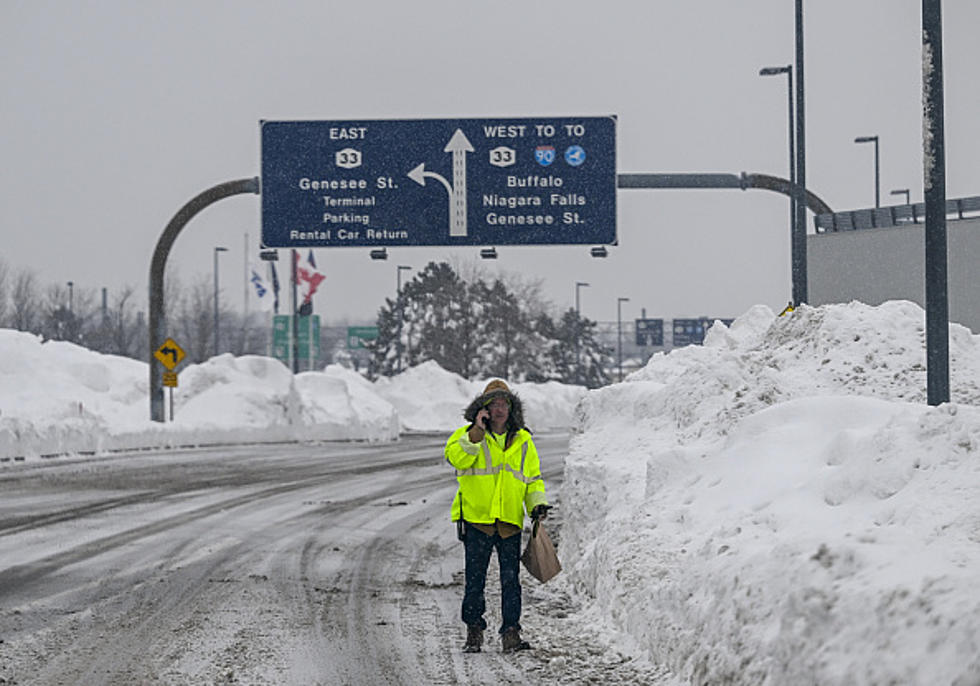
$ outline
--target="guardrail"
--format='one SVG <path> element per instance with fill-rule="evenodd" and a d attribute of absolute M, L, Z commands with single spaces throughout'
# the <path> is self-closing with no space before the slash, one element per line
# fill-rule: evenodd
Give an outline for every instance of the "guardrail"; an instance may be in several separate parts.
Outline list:
<path fill-rule="evenodd" d="M 875 228 L 884 228 L 914 224 L 925 224 L 925 202 L 912 204 L 829 213 L 815 215 L 814 222 L 816 233 L 827 233 Z M 980 212 L 980 196 L 946 200 L 946 219 L 966 219 L 970 213 Z"/>

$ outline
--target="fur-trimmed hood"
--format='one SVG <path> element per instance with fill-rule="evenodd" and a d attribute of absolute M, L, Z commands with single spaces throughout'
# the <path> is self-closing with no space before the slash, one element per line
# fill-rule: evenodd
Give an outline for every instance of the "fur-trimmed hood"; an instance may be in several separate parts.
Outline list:
<path fill-rule="evenodd" d="M 495 389 L 488 392 L 482 393 L 473 400 L 463 412 L 464 419 L 472 424 L 478 412 L 489 404 L 496 397 L 507 397 L 510 402 L 510 411 L 506 425 L 506 446 L 510 445 L 514 436 L 522 429 L 528 429 L 524 424 L 523 405 L 519 397 L 514 393 L 508 390 Z"/>

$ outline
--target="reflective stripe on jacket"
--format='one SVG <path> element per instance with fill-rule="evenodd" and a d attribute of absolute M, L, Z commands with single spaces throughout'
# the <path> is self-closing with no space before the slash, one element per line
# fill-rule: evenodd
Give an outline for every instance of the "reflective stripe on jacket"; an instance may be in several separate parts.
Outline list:
<path fill-rule="evenodd" d="M 529 432 L 522 429 L 514 437 L 509 447 L 505 450 L 487 434 L 479 445 L 469 442 L 467 432 L 471 424 L 456 430 L 448 440 L 445 450 L 446 459 L 455 469 L 459 487 L 452 505 L 451 515 L 453 522 L 462 519 L 470 523 L 492 524 L 499 520 L 523 527 L 525 509 L 529 513 L 536 505 L 547 504 L 544 482 L 541 477 L 539 457 Z"/>

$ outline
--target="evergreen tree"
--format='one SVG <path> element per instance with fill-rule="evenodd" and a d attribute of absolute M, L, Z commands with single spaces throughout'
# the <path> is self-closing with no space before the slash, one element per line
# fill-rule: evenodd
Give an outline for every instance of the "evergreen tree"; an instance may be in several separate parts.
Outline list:
<path fill-rule="evenodd" d="M 480 301 L 485 303 L 486 310 L 480 324 L 480 348 L 479 357 L 481 365 L 480 376 L 486 377 L 495 376 L 507 379 L 522 380 L 526 373 L 517 353 L 522 349 L 527 341 L 527 330 L 525 324 L 525 318 L 515 295 L 509 292 L 501 280 L 497 279 L 490 288 L 481 280 L 474 286 L 475 294 Z"/>
<path fill-rule="evenodd" d="M 594 388 L 609 382 L 604 368 L 612 365 L 611 351 L 597 342 L 595 335 L 596 323 L 582 318 L 573 310 L 566 311 L 557 325 L 538 302 L 539 285 L 520 286 L 515 294 L 501 278 L 491 284 L 479 277 L 467 283 L 449 264 L 431 262 L 403 287 L 398 300 L 387 299 L 377 315 L 378 338 L 368 346 L 372 355 L 368 370 L 371 377 L 397 373 L 398 350 L 401 345 L 403 369 L 431 359 L 448 371 L 470 379 L 496 376 L 514 381 L 581 383 Z"/>
<path fill-rule="evenodd" d="M 379 311 L 376 323 L 378 330 L 377 338 L 364 344 L 371 354 L 368 367 L 368 374 L 372 379 L 381 376 L 391 376 L 397 373 L 397 350 L 399 310 L 399 303 L 386 297 L 385 304 Z"/>
<path fill-rule="evenodd" d="M 434 360 L 443 368 L 469 379 L 473 372 L 476 352 L 479 345 L 478 337 L 474 335 L 477 331 L 479 319 L 483 315 L 484 304 L 473 300 L 475 293 L 455 272 L 447 262 L 437 263 L 431 262 L 413 280 L 416 286 L 410 293 L 417 304 L 418 320 L 418 353 L 421 358 Z"/>
<path fill-rule="evenodd" d="M 590 388 L 597 388 L 610 382 L 606 370 L 613 365 L 611 349 L 600 344 L 595 337 L 596 322 L 580 316 L 574 309 L 571 308 L 564 313 L 555 333 L 552 350 L 560 380 L 565 383 L 584 385 Z"/>
<path fill-rule="evenodd" d="M 536 383 L 541 383 L 554 380 L 561 380 L 565 378 L 559 370 L 559 364 L 561 349 L 557 351 L 553 348 L 557 334 L 557 330 L 554 322 L 548 314 L 542 311 L 533 316 L 527 317 L 526 322 L 528 329 L 525 346 L 521 349 L 520 362 L 524 380 Z"/>

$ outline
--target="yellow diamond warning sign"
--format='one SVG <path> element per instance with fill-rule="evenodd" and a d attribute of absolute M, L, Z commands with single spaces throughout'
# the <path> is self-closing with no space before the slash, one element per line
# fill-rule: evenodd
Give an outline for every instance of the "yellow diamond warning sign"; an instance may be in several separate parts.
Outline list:
<path fill-rule="evenodd" d="M 173 339 L 169 338 L 154 352 L 154 357 L 163 364 L 166 369 L 171 371 L 185 358 L 185 352 Z"/>

